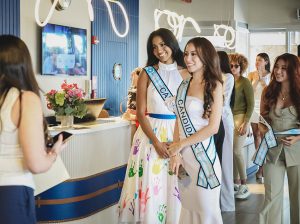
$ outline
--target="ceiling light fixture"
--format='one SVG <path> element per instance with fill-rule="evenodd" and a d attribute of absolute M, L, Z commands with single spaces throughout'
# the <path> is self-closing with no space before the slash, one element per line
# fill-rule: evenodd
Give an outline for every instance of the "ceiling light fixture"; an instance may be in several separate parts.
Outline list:
<path fill-rule="evenodd" d="M 235 41 L 235 30 L 230 26 L 229 26 L 222 24 L 220 25 L 214 24 L 214 36 L 221 36 L 225 37 L 225 47 L 229 49 L 235 49 L 236 46 Z M 224 32 L 222 36 L 219 31 L 220 29 L 225 31 L 222 32 Z M 229 35 L 229 39 L 228 37 Z"/>
<path fill-rule="evenodd" d="M 196 31 L 196 32 L 201 33 L 201 30 L 198 24 L 194 19 L 190 17 L 186 17 L 186 18 L 182 15 L 179 16 L 176 12 L 172 12 L 168 10 L 163 10 L 155 9 L 154 12 L 155 30 L 159 28 L 160 28 L 159 23 L 160 18 L 162 15 L 166 15 L 168 24 L 172 29 L 174 34 L 179 42 L 180 41 L 182 40 L 183 30 L 185 26 L 186 22 L 191 22 L 194 27 Z"/>
<path fill-rule="evenodd" d="M 111 0 L 104 0 L 105 3 L 107 7 L 110 19 L 112 26 L 113 29 L 116 34 L 120 37 L 124 37 L 128 34 L 129 30 L 129 21 L 127 13 L 124 7 L 119 1 Z M 126 26 L 125 31 L 123 34 L 120 33 L 116 27 L 114 18 L 113 17 L 112 10 L 110 5 L 109 2 L 116 3 L 120 8 L 123 14 L 125 21 Z"/>

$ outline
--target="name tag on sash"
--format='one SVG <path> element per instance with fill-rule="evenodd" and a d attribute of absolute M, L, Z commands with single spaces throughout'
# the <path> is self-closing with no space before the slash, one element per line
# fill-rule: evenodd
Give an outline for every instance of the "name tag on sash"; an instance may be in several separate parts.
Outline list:
<path fill-rule="evenodd" d="M 198 177 L 197 185 L 207 189 L 209 185 L 211 189 L 219 186 L 220 183 L 215 173 L 214 166 L 213 168 L 214 162 L 210 158 L 207 153 L 207 149 L 204 148 L 202 142 L 196 144 L 191 146 L 195 159 L 199 162 L 200 166 Z M 185 107 L 185 101 L 188 88 L 189 87 L 190 79 L 187 79 L 182 82 L 178 90 L 176 98 L 176 106 L 178 115 L 180 119 L 180 124 L 181 124 L 185 134 L 187 138 L 188 137 L 194 134 L 196 131 L 190 119 Z M 214 147 L 210 143 L 208 147 Z"/>
<path fill-rule="evenodd" d="M 171 92 L 158 73 L 156 69 L 152 66 L 148 66 L 144 68 L 144 69 L 148 75 L 155 88 L 156 88 L 161 97 L 164 101 L 168 98 L 173 97 L 172 93 Z"/>

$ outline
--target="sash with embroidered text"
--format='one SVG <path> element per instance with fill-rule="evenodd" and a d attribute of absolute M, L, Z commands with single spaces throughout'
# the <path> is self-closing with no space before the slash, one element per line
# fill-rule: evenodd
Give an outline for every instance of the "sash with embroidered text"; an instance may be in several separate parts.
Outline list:
<path fill-rule="evenodd" d="M 300 135 L 300 129 L 291 129 L 284 131 L 280 132 L 276 132 L 274 133 L 272 128 L 265 120 L 261 115 L 259 118 L 259 122 L 266 126 L 268 129 L 261 142 L 257 152 L 254 160 L 253 163 L 257 165 L 262 166 L 265 160 L 268 150 L 269 150 L 277 146 L 278 145 L 276 139 L 275 135 Z"/>
<path fill-rule="evenodd" d="M 214 153 L 213 159 L 210 158 L 207 152 L 210 147 L 214 147 L 214 144 L 211 144 L 213 141 L 212 135 L 210 138 L 210 142 L 206 150 L 201 142 L 200 142 L 191 146 L 194 155 L 196 159 L 200 164 L 200 168 L 198 178 L 197 185 L 207 189 L 209 185 L 211 189 L 219 186 L 220 183 L 215 173 L 213 166 L 216 156 L 216 152 L 215 147 L 213 151 Z M 187 91 L 189 87 L 190 79 L 187 79 L 182 82 L 178 90 L 176 98 L 176 105 L 178 116 L 180 119 L 182 127 L 187 138 L 197 132 L 192 123 L 186 110 L 185 105 Z"/>
<path fill-rule="evenodd" d="M 157 90 L 161 97 L 164 101 L 168 98 L 173 96 L 171 92 L 160 76 L 155 68 L 151 66 L 148 66 L 144 68 L 154 86 Z"/>

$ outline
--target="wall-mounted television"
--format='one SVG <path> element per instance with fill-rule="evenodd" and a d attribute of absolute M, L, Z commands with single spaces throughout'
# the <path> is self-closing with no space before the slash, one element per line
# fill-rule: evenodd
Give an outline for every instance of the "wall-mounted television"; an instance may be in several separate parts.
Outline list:
<path fill-rule="evenodd" d="M 78 75 L 83 76 L 87 74 L 87 33 L 86 29 L 76 28 L 72 27 L 53 24 L 48 24 L 42 28 L 42 75 Z"/>

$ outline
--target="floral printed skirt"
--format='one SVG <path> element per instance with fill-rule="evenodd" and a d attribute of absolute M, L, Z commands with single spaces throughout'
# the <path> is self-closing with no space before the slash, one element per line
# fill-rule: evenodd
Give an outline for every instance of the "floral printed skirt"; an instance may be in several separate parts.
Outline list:
<path fill-rule="evenodd" d="M 129 158 L 125 179 L 119 204 L 119 223 L 137 223 L 137 222 L 145 224 L 177 224 L 179 221 L 181 206 L 177 179 L 176 175 L 174 175 L 169 170 L 169 160 L 163 159 L 159 157 L 150 141 L 139 126 L 134 138 Z M 163 120 L 152 118 L 148 118 L 155 134 L 161 142 L 171 142 L 173 138 L 174 120 Z"/>

